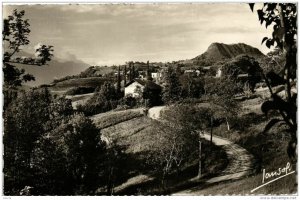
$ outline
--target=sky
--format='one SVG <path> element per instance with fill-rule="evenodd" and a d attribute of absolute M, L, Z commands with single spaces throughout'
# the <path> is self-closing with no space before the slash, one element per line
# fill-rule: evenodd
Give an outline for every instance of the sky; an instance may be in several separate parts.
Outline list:
<path fill-rule="evenodd" d="M 247 3 L 209 3 L 188 4 L 183 4 L 70 4 L 26 5 L 3 5 L 3 18 L 7 17 L 14 9 L 25 10 L 25 18 L 29 20 L 31 32 L 29 37 L 30 45 L 23 50 L 33 52 L 36 45 L 40 43 L 54 46 L 55 57 L 64 60 L 81 60 L 91 65 L 104 65 L 123 64 L 128 61 L 158 61 L 167 62 L 193 58 L 205 52 L 209 45 L 214 42 L 219 42 L 227 44 L 245 43 L 259 49 L 264 53 L 270 52 L 268 48 L 261 44 L 262 37 L 271 36 L 271 28 L 266 29 L 264 25 L 260 25 L 256 12 L 252 13 Z"/>

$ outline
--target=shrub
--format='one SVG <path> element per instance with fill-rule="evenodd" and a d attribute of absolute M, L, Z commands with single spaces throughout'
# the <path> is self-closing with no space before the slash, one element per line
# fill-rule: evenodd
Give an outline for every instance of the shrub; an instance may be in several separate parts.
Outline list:
<path fill-rule="evenodd" d="M 118 96 L 116 90 L 112 84 L 108 82 L 106 82 L 100 87 L 102 88 L 96 88 L 94 95 L 83 105 L 77 107 L 77 110 L 82 112 L 86 114 L 87 116 L 94 115 L 100 113 L 106 112 L 115 108 L 116 108 L 119 103 L 118 100 Z"/>

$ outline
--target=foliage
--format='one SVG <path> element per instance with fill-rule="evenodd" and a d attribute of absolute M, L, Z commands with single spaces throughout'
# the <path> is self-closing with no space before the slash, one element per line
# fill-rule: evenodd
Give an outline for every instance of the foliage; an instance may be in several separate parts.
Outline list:
<path fill-rule="evenodd" d="M 205 91 L 205 94 L 210 96 L 215 95 L 213 96 L 231 97 L 242 92 L 242 86 L 240 83 L 233 79 L 229 76 L 225 76 L 218 79 L 213 78 L 209 77 L 206 77 L 204 81 L 205 83 L 204 87 Z"/>
<path fill-rule="evenodd" d="M 162 102 L 161 97 L 161 89 L 151 89 L 150 85 L 149 87 L 149 82 L 147 82 L 143 90 L 142 95 L 143 99 L 145 99 L 146 100 L 149 107 L 161 105 Z"/>
<path fill-rule="evenodd" d="M 224 76 L 218 79 L 210 78 L 209 77 L 205 79 L 205 88 L 206 94 L 205 98 L 208 103 L 209 101 L 210 107 L 209 112 L 213 120 L 214 119 L 225 119 L 227 123 L 228 129 L 230 128 L 229 121 L 232 121 L 237 115 L 239 107 L 235 99 L 234 100 L 235 95 L 236 95 L 242 92 L 244 88 L 240 82 L 237 82 L 229 77 Z"/>
<path fill-rule="evenodd" d="M 185 98 L 199 98 L 204 92 L 204 84 L 202 80 L 203 79 L 195 78 L 193 77 L 188 74 L 183 74 L 185 75 L 180 76 L 180 82 L 182 86 L 182 97 Z"/>
<path fill-rule="evenodd" d="M 297 99 L 296 95 L 292 96 L 290 79 L 295 78 L 297 66 L 297 44 L 296 40 L 297 36 L 297 5 L 294 3 L 264 3 L 262 9 L 258 9 L 257 13 L 261 24 L 265 22 L 266 27 L 273 25 L 272 38 L 264 37 L 262 43 L 266 42 L 266 46 L 269 47 L 274 46 L 282 50 L 285 57 L 285 63 L 283 68 L 284 72 L 285 90 L 286 98 L 284 99 L 275 94 L 272 89 L 269 81 L 264 74 L 264 77 L 271 94 L 272 100 L 264 102 L 262 106 L 262 111 L 266 114 L 271 110 L 275 110 L 279 112 L 286 125 L 288 125 L 291 138 L 288 149 L 290 153 L 289 154 L 292 160 L 296 160 L 296 156 L 297 132 L 296 109 L 297 111 L 296 99 Z M 277 123 L 272 119 L 266 127 L 268 129 Z M 252 12 L 255 4 L 249 4 Z"/>
<path fill-rule="evenodd" d="M 4 185 L 5 193 L 12 194 L 24 188 L 24 186 L 32 184 L 32 182 L 34 175 L 32 172 L 32 153 L 35 148 L 35 143 L 39 137 L 42 137 L 44 133 L 49 131 L 56 127 L 64 117 L 72 113 L 71 102 L 62 98 L 58 99 L 53 98 L 47 88 L 43 88 L 41 89 L 33 89 L 26 93 L 24 92 L 11 103 L 4 113 L 4 135 L 3 139 L 4 143 L 4 162 L 5 160 L 4 171 L 5 176 Z"/>
<path fill-rule="evenodd" d="M 105 170 L 103 176 L 103 177 L 106 181 L 106 194 L 109 195 L 113 195 L 114 191 L 114 185 L 119 183 L 125 179 L 126 175 L 128 175 L 128 171 L 126 164 L 128 164 L 128 156 L 125 152 L 126 148 L 117 144 L 116 141 L 112 141 L 109 145 L 106 152 L 105 159 Z"/>
<path fill-rule="evenodd" d="M 241 74 L 248 74 L 248 76 L 246 79 L 249 85 L 252 92 L 254 92 L 255 85 L 260 81 L 261 81 L 261 69 L 258 62 L 253 58 L 252 57 L 241 55 L 243 56 L 238 56 L 233 60 L 229 62 L 228 62 L 223 66 L 222 71 L 225 75 L 229 75 L 237 81 L 246 82 L 244 81 L 239 79 L 238 75 Z"/>
<path fill-rule="evenodd" d="M 5 80 L 4 82 L 6 87 L 16 87 L 20 86 L 24 82 L 34 80 L 33 76 L 29 74 L 25 74 L 26 71 L 17 69 L 16 66 L 7 63 L 18 63 L 32 65 L 45 65 L 53 56 L 53 46 L 41 45 L 35 50 L 36 56 L 35 58 L 12 57 L 17 53 L 20 52 L 22 46 L 27 46 L 30 42 L 28 38 L 30 31 L 28 19 L 23 19 L 25 12 L 24 10 L 20 11 L 14 10 L 12 14 L 7 17 L 3 22 L 3 31 L 4 51 L 3 62 L 4 66 L 3 69 Z"/>
<path fill-rule="evenodd" d="M 99 159 L 104 155 L 105 151 L 105 145 L 101 142 L 100 137 L 100 130 L 94 125 L 90 119 L 86 117 L 81 114 L 70 116 L 70 119 L 62 122 L 60 126 L 49 133 L 49 137 L 52 137 L 58 146 L 59 149 L 62 149 L 63 156 L 65 160 L 65 164 L 66 170 L 67 180 L 70 180 L 69 184 L 66 186 L 71 193 L 69 194 L 93 194 L 99 183 L 100 178 L 98 176 L 99 171 L 101 168 L 101 164 Z"/>
<path fill-rule="evenodd" d="M 263 69 L 265 74 L 272 71 L 276 73 L 276 74 L 280 74 L 282 76 L 284 72 L 283 68 L 285 63 L 285 56 L 281 48 L 276 48 L 268 53 L 267 52 L 266 58 L 265 56 L 262 62 L 263 62 L 262 70 Z"/>
<path fill-rule="evenodd" d="M 162 94 L 162 100 L 166 103 L 173 103 L 179 100 L 180 100 L 181 94 L 181 85 L 179 80 L 179 76 L 177 72 L 172 67 L 168 67 L 165 73 L 165 85 Z"/>
<path fill-rule="evenodd" d="M 153 142 L 150 148 L 155 155 L 149 154 L 148 162 L 154 164 L 155 169 L 161 174 L 161 183 L 164 190 L 165 184 L 165 178 L 172 170 L 177 169 L 177 170 L 185 163 L 190 159 L 191 153 L 197 151 L 198 138 L 198 134 L 192 134 L 195 130 L 204 128 L 205 124 L 205 118 L 206 112 L 199 112 L 195 107 L 188 105 L 174 105 L 167 110 L 162 113 L 162 118 L 161 122 L 156 121 L 157 125 L 154 125 L 153 138 Z"/>
<path fill-rule="evenodd" d="M 87 115 L 92 115 L 108 111 L 113 109 L 117 107 L 118 103 L 118 97 L 117 92 L 113 85 L 109 82 L 105 82 L 101 87 L 102 88 L 97 87 L 94 94 L 84 105 L 76 107 L 78 108 L 76 109 L 83 112 Z"/>
<path fill-rule="evenodd" d="M 25 70 L 23 69 L 19 69 L 14 66 L 7 63 L 4 63 L 3 73 L 4 75 L 4 85 L 17 86 L 21 86 L 23 82 L 32 81 L 36 80 L 35 79 L 32 74 L 25 74 Z"/>
<path fill-rule="evenodd" d="M 123 104 L 129 107 L 130 108 L 132 108 L 136 106 L 137 104 L 137 99 L 133 97 L 131 96 L 133 95 L 127 95 L 123 97 L 122 100 L 122 104 Z"/>

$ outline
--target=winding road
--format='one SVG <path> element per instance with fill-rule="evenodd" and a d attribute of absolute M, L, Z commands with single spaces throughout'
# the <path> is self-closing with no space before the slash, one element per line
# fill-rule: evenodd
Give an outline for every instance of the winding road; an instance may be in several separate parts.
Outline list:
<path fill-rule="evenodd" d="M 253 155 L 250 154 L 247 150 L 236 144 L 226 139 L 217 136 L 213 136 L 213 140 L 212 140 L 215 145 L 220 146 L 224 149 L 227 155 L 228 160 L 228 164 L 226 168 L 217 176 L 206 180 L 204 184 L 210 184 L 217 183 L 225 181 L 240 179 L 255 173 L 255 163 L 256 161 Z M 172 195 L 197 195 L 197 191 L 201 190 L 203 188 L 203 184 L 185 190 L 179 191 Z M 161 110 L 162 110 L 166 107 L 162 106 L 159 107 L 154 107 L 148 110 L 148 117 L 158 120 L 160 115 Z M 203 133 L 203 138 L 210 141 L 210 134 Z"/>

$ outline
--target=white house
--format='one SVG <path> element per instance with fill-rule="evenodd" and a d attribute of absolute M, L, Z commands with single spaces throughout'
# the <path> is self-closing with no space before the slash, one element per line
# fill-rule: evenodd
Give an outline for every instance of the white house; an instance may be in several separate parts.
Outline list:
<path fill-rule="evenodd" d="M 200 74 L 200 70 L 190 69 L 186 70 L 184 70 L 185 75 L 186 74 L 189 74 L 199 76 Z"/>
<path fill-rule="evenodd" d="M 152 79 L 157 81 L 161 79 L 162 77 L 162 73 L 158 72 L 152 72 L 151 75 Z"/>
<path fill-rule="evenodd" d="M 145 86 L 144 85 L 139 82 L 141 81 L 135 81 L 135 80 L 130 82 L 125 86 L 124 95 L 126 96 L 131 95 L 129 96 L 135 97 L 139 97 L 140 94 L 137 92 L 137 88 L 140 88 L 142 92 Z"/>
<path fill-rule="evenodd" d="M 161 90 L 161 87 L 153 82 L 151 81 L 143 80 L 139 79 L 135 79 L 125 85 L 124 95 L 126 96 L 130 96 L 129 95 L 136 98 L 136 97 L 140 97 L 140 93 L 138 92 L 140 89 L 141 93 L 144 89 L 146 85 L 151 90 Z"/>

